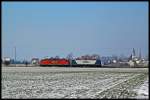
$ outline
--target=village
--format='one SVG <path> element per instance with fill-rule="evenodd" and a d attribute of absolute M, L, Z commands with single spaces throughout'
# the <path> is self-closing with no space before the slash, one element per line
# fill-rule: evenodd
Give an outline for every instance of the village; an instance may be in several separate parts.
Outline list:
<path fill-rule="evenodd" d="M 100 61 L 100 65 L 103 67 L 112 67 L 110 66 L 115 67 L 148 67 L 148 62 L 149 64 L 148 58 L 146 58 L 142 57 L 141 52 L 140 50 L 139 54 L 138 56 L 135 52 L 135 50 L 133 47 L 133 50 L 130 56 L 128 57 L 122 56 L 124 57 L 110 56 L 107 57 L 103 56 L 101 57 L 97 54 L 93 54 L 92 56 L 88 55 L 83 56 L 75 58 L 78 60 L 87 60 L 90 61 L 88 60 L 99 59 Z M 12 59 L 9 57 L 4 57 L 3 61 L 2 59 L 2 64 L 8 66 L 22 66 L 20 65 L 25 66 L 25 65 L 28 66 L 36 66 L 40 65 L 40 59 L 38 58 L 33 58 L 30 60 L 26 60 L 20 61 Z M 75 59 L 72 54 L 69 54 L 66 58 L 62 58 L 65 59 L 71 60 Z M 51 59 L 60 59 L 59 56 L 57 56 L 54 58 L 51 57 Z M 89 63 L 87 63 L 87 65 L 92 65 Z M 53 64 L 50 65 L 58 65 L 53 63 Z M 49 59 L 48 57 L 44 59 Z M 84 63 L 86 61 L 82 62 Z"/>

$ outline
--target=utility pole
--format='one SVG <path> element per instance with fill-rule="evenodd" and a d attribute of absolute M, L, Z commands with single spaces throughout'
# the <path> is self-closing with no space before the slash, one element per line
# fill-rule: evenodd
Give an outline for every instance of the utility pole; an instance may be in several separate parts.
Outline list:
<path fill-rule="evenodd" d="M 142 57 L 141 54 L 141 49 L 140 47 L 139 56 L 140 61 Z"/>
<path fill-rule="evenodd" d="M 15 47 L 15 67 L 16 65 L 16 45 Z"/>

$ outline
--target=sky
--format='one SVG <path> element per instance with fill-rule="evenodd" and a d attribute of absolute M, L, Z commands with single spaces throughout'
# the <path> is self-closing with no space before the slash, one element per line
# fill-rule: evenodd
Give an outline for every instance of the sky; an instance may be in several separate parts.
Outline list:
<path fill-rule="evenodd" d="M 121 55 L 130 56 L 133 47 L 138 55 L 140 48 L 141 50 L 142 56 L 148 55 L 148 2 L 2 2 L 2 57 L 8 57 L 15 58 L 15 46 L 16 48 L 16 56 L 18 60 L 27 59 L 31 59 L 35 57 L 42 58 L 46 56 L 50 57 L 54 57 L 57 55 L 61 57 L 66 57 L 69 53 L 73 53 L 74 57 L 76 57 L 87 54 L 91 55 L 94 54 L 98 54 L 101 56 Z"/>

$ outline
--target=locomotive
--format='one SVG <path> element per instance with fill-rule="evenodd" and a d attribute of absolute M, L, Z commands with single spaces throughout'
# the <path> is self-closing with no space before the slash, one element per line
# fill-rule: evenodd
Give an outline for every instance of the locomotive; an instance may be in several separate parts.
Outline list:
<path fill-rule="evenodd" d="M 39 65 L 42 66 L 65 66 L 68 67 L 66 66 L 70 67 L 68 66 L 77 67 L 101 67 L 101 60 L 99 58 L 86 56 L 82 56 L 74 59 L 58 58 L 47 58 L 40 60 Z"/>
<path fill-rule="evenodd" d="M 69 66 L 70 65 L 70 61 L 66 59 L 62 58 L 64 59 L 52 58 L 46 58 L 44 59 L 43 59 L 39 62 L 40 66 Z"/>

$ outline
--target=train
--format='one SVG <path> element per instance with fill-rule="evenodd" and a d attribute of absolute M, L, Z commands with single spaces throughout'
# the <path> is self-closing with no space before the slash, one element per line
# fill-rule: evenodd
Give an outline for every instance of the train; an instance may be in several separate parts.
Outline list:
<path fill-rule="evenodd" d="M 6 57 L 3 59 L 3 63 L 6 65 L 13 64 L 26 64 L 26 65 L 30 63 L 31 64 L 37 66 L 35 65 L 42 66 L 57 66 L 72 67 L 100 67 L 102 66 L 101 63 L 100 57 L 95 56 L 97 55 L 93 56 L 86 55 L 84 56 L 78 57 L 74 59 L 75 58 L 61 58 L 57 57 L 53 58 L 54 57 L 49 58 L 45 58 L 41 59 L 37 58 L 33 58 L 32 57 L 31 62 L 23 61 L 24 62 L 15 61 L 12 59 L 8 57 Z"/>
<path fill-rule="evenodd" d="M 80 59 L 79 57 L 74 59 L 60 58 L 45 58 L 40 60 L 39 63 L 40 66 L 63 66 L 68 67 L 66 66 L 70 67 L 68 66 L 75 67 L 101 67 L 101 60 L 97 58 L 93 57 L 88 57 L 90 56 L 85 57 L 87 56 L 82 56 Z"/>

